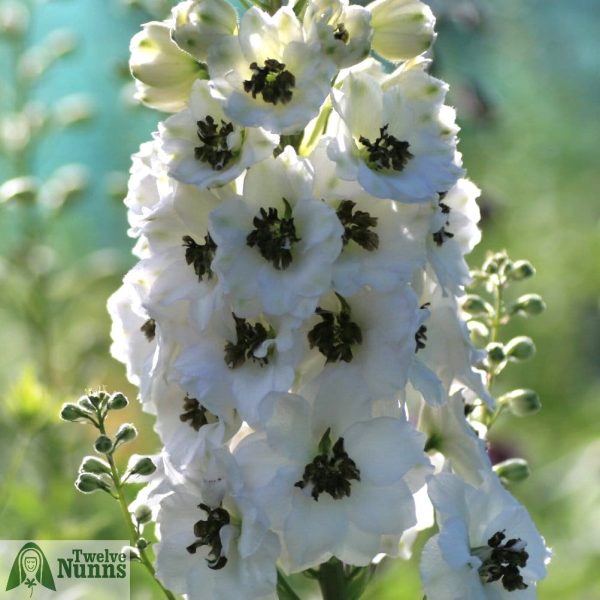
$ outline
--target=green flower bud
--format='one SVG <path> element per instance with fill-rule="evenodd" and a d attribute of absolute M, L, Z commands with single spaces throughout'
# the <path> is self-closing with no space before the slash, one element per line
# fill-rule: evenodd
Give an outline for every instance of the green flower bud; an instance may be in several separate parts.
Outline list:
<path fill-rule="evenodd" d="M 109 474 L 111 471 L 109 464 L 102 460 L 96 457 L 92 456 L 88 456 L 84 458 L 80 467 L 80 472 L 92 473 L 99 474 Z"/>
<path fill-rule="evenodd" d="M 132 467 L 130 473 L 133 475 L 139 475 L 146 476 L 150 475 L 156 471 L 156 467 L 152 460 L 148 457 L 143 457 Z"/>
<path fill-rule="evenodd" d="M 100 490 L 110 492 L 111 488 L 109 484 L 99 477 L 98 475 L 90 473 L 81 473 L 75 483 L 76 488 L 83 493 L 92 493 Z"/>
<path fill-rule="evenodd" d="M 100 408 L 108 400 L 109 396 L 106 392 L 99 390 L 86 395 L 91 403 L 95 408 Z"/>
<path fill-rule="evenodd" d="M 88 420 L 88 413 L 79 406 L 71 403 L 68 403 L 63 405 L 60 413 L 60 417 L 65 421 L 74 422 Z"/>
<path fill-rule="evenodd" d="M 100 435 L 97 439 L 94 444 L 95 449 L 98 453 L 105 454 L 109 453 L 113 448 L 113 442 L 109 437 L 105 435 Z"/>
<path fill-rule="evenodd" d="M 125 423 L 120 426 L 116 434 L 116 443 L 124 443 L 129 442 L 133 440 L 137 437 L 137 431 L 132 424 Z"/>
<path fill-rule="evenodd" d="M 497 342 L 489 343 L 486 349 L 489 362 L 494 365 L 498 365 L 502 363 L 506 358 L 506 354 L 503 345 Z"/>
<path fill-rule="evenodd" d="M 488 257 L 482 265 L 482 269 L 485 273 L 490 274 L 496 274 L 499 267 L 495 255 L 493 255 Z"/>
<path fill-rule="evenodd" d="M 529 477 L 530 471 L 527 461 L 520 458 L 512 458 L 514 459 L 509 459 L 497 464 L 493 467 L 496 474 L 503 480 L 507 482 L 514 483 L 523 481 Z"/>
<path fill-rule="evenodd" d="M 146 505 L 139 505 L 136 510 L 134 514 L 135 518 L 138 523 L 143 524 L 148 523 L 152 518 L 152 510 Z"/>
<path fill-rule="evenodd" d="M 536 271 L 532 264 L 528 261 L 524 260 L 519 260 L 514 263 L 513 268 L 510 274 L 510 279 L 514 281 L 521 281 L 529 278 L 535 275 Z"/>
<path fill-rule="evenodd" d="M 145 538 L 141 537 L 137 540 L 136 544 L 137 548 L 141 550 L 143 550 L 148 547 L 149 543 L 148 542 Z"/>
<path fill-rule="evenodd" d="M 121 549 L 121 553 L 125 555 L 130 561 L 135 560 L 140 560 L 140 555 L 137 549 L 131 546 L 125 546 Z"/>
<path fill-rule="evenodd" d="M 540 295 L 536 294 L 527 294 L 518 298 L 516 301 L 511 307 L 509 311 L 511 315 L 518 314 L 525 316 L 532 316 L 540 314 L 546 309 L 546 305 Z"/>
<path fill-rule="evenodd" d="M 79 398 L 78 402 L 78 406 L 84 410 L 93 413 L 95 413 L 95 406 L 90 400 L 89 396 L 85 395 Z"/>
<path fill-rule="evenodd" d="M 518 361 L 524 361 L 530 359 L 535 355 L 536 349 L 535 345 L 532 339 L 526 336 L 520 336 L 514 338 L 507 343 L 505 347 L 506 354 L 509 360 Z"/>
<path fill-rule="evenodd" d="M 474 315 L 488 314 L 492 314 L 493 310 L 491 306 L 480 297 L 473 294 L 469 294 L 463 299 L 462 304 L 462 308 L 466 313 Z"/>
<path fill-rule="evenodd" d="M 129 403 L 127 398 L 121 393 L 117 392 L 111 396 L 109 400 L 107 405 L 109 410 L 119 410 L 125 408 Z"/>
<path fill-rule="evenodd" d="M 516 389 L 502 396 L 498 400 L 499 403 L 507 404 L 512 413 L 517 416 L 522 417 L 528 416 L 537 413 L 541 408 L 541 402 L 538 395 L 535 391 L 528 389 Z"/>
<path fill-rule="evenodd" d="M 479 321 L 472 320 L 468 322 L 467 321 L 467 325 L 472 343 L 478 346 L 482 346 L 486 344 L 486 343 L 489 338 L 489 330 L 487 326 Z"/>

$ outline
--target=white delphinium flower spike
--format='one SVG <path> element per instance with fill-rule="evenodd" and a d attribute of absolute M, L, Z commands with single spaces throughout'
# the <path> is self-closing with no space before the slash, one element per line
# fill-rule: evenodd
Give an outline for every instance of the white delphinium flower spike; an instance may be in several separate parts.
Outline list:
<path fill-rule="evenodd" d="M 144 25 L 142 30 L 132 38 L 130 45 L 131 54 L 129 64 L 131 72 L 136 81 L 137 92 L 135 98 L 152 108 L 168 112 L 176 112 L 185 108 L 194 80 L 209 78 L 206 66 L 200 63 L 190 55 L 179 48 L 171 38 L 172 20 L 161 22 L 151 22 Z"/>
<path fill-rule="evenodd" d="M 382 81 L 365 72 L 348 74 L 339 89 L 333 88 L 334 107 L 340 119 L 338 134 L 331 140 L 328 150 L 329 157 L 337 163 L 337 174 L 342 179 L 357 180 L 362 187 L 373 196 L 405 202 L 425 202 L 431 200 L 437 193 L 449 190 L 462 174 L 456 151 L 457 133 L 453 112 L 443 104 L 448 86 L 424 71 L 425 62 L 407 66 L 403 66 Z"/>
<path fill-rule="evenodd" d="M 290 7 L 282 7 L 272 16 L 253 6 L 242 15 L 238 37 L 228 38 L 214 45 L 209 55 L 208 65 L 211 77 L 227 99 L 224 108 L 226 115 L 235 122 L 247 127 L 261 127 L 274 133 L 293 134 L 301 131 L 318 112 L 330 89 L 330 81 L 336 71 L 335 63 L 322 54 L 318 42 L 307 42 L 300 22 Z"/>
<path fill-rule="evenodd" d="M 440 532 L 428 541 L 423 551 L 421 566 L 422 581 L 428 600 L 534 600 L 537 596 L 534 584 L 545 576 L 550 553 L 525 508 L 506 491 L 496 476 L 489 472 L 482 474 L 483 482 L 479 487 L 473 487 L 456 476 L 445 473 L 435 476 L 428 481 L 429 494 L 436 510 Z"/>
<path fill-rule="evenodd" d="M 341 251 L 343 228 L 335 212 L 323 202 L 313 197 L 313 175 L 310 162 L 298 157 L 289 145 L 278 157 L 263 161 L 248 171 L 244 181 L 242 197 L 224 203 L 210 214 L 209 230 L 217 246 L 213 268 L 226 292 L 231 294 L 233 310 L 239 317 L 255 317 L 262 312 L 277 316 L 288 315 L 302 319 L 309 317 L 316 307 L 319 297 L 331 288 L 332 266 Z"/>
<path fill-rule="evenodd" d="M 184 484 L 172 485 L 169 493 L 165 495 L 163 486 L 160 490 L 162 497 L 157 519 L 160 540 L 156 547 L 157 577 L 173 592 L 186 595 L 189 600 L 231 600 L 235 598 L 251 600 L 276 600 L 276 562 L 279 552 L 279 543 L 276 535 L 268 530 L 268 518 L 245 494 L 241 484 L 242 478 L 227 448 L 215 448 L 208 463 L 201 465 L 196 474 L 191 474 Z"/>
<path fill-rule="evenodd" d="M 159 125 L 160 149 L 160 156 L 167 166 L 169 174 L 177 180 L 203 188 L 221 186 L 237 178 L 245 169 L 270 156 L 278 142 L 278 137 L 259 128 L 247 129 L 230 120 L 223 111 L 225 100 L 212 81 L 197 81 L 192 88 L 187 108 Z"/>
<path fill-rule="evenodd" d="M 287 572 L 296 572 L 315 566 L 335 556 L 347 564 L 366 565 L 380 552 L 398 555 L 400 535 L 416 523 L 415 509 L 412 493 L 423 485 L 423 475 L 430 470 L 423 451 L 423 438 L 402 418 L 381 417 L 372 419 L 369 405 L 354 393 L 350 385 L 311 406 L 301 395 L 273 394 L 265 399 L 263 425 L 266 433 L 254 433 L 244 438 L 235 451 L 247 482 L 254 490 L 254 497 L 271 517 L 273 528 L 280 533 L 284 547 L 282 563 Z"/>

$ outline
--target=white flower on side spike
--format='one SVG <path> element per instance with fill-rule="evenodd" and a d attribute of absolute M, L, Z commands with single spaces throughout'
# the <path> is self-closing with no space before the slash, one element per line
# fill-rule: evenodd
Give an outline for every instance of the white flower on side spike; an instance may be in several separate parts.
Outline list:
<path fill-rule="evenodd" d="M 237 178 L 245 169 L 270 156 L 278 141 L 278 137 L 258 128 L 246 129 L 228 119 L 223 111 L 225 99 L 210 81 L 196 81 L 192 88 L 187 108 L 159 125 L 160 149 L 160 156 L 167 166 L 170 175 L 180 181 L 202 188 L 221 186 Z"/>
<path fill-rule="evenodd" d="M 324 203 L 312 196 L 313 176 L 310 164 L 306 159 L 298 158 L 290 146 L 279 157 L 263 161 L 251 169 L 245 177 L 242 197 L 224 203 L 211 213 L 209 230 L 217 246 L 213 268 L 226 292 L 231 295 L 233 310 L 239 317 L 254 317 L 262 312 L 277 316 L 288 315 L 302 319 L 309 317 L 316 307 L 319 297 L 331 288 L 332 265 L 341 251 L 343 228 L 335 212 Z"/>
<path fill-rule="evenodd" d="M 330 81 L 336 71 L 336 65 L 321 53 L 319 43 L 309 43 L 305 40 L 301 24 L 290 7 L 283 7 L 272 16 L 253 6 L 242 15 L 238 37 L 228 38 L 214 45 L 208 60 L 211 77 L 220 88 L 227 99 L 224 110 L 230 119 L 247 127 L 261 127 L 274 133 L 291 134 L 301 131 L 318 112 L 330 90 Z"/>
<path fill-rule="evenodd" d="M 417 0 L 377 0 L 365 6 L 371 15 L 371 22 L 374 33 L 372 43 L 374 50 L 384 58 L 394 61 L 402 61 L 419 56 L 429 49 L 435 38 L 434 28 L 435 18 L 430 8 L 425 4 Z"/>
<path fill-rule="evenodd" d="M 172 10 L 172 24 L 171 36 L 174 42 L 182 49 L 199 61 L 206 62 L 210 48 L 223 37 L 233 35 L 237 28 L 237 16 L 235 8 L 226 0 L 188 0 L 177 5 Z"/>
<path fill-rule="evenodd" d="M 334 107 L 341 120 L 338 134 L 332 139 L 328 149 L 329 157 L 337 163 L 337 174 L 341 179 L 356 180 L 369 193 L 378 198 L 409 202 L 425 202 L 433 199 L 438 192 L 451 189 L 462 173 L 456 152 L 457 131 L 452 110 L 442 105 L 448 86 L 424 71 L 425 62 L 408 67 L 401 67 L 382 81 L 367 73 L 350 73 L 344 80 L 340 89 L 333 89 Z"/>
<path fill-rule="evenodd" d="M 550 559 L 550 553 L 527 512 L 503 487 L 495 475 L 488 471 L 483 475 L 483 483 L 478 487 L 472 487 L 456 476 L 445 473 L 432 477 L 428 482 L 429 495 L 435 507 L 440 532 L 428 541 L 423 551 L 421 566 L 422 581 L 428 600 L 532 600 L 536 598 L 535 584 L 546 575 L 546 564 Z"/>
<path fill-rule="evenodd" d="M 423 485 L 423 476 L 430 470 L 423 452 L 423 438 L 404 419 L 385 417 L 370 419 L 370 407 L 359 398 L 332 396 L 311 407 L 301 395 L 273 394 L 264 401 L 264 422 L 266 434 L 252 434 L 243 439 L 235 451 L 247 482 L 254 490 L 254 498 L 272 518 L 272 527 L 280 531 L 284 547 L 282 563 L 289 573 L 319 565 L 334 555 L 347 564 L 366 565 L 380 552 L 398 554 L 401 534 L 416 523 L 415 508 L 412 493 Z"/>
<path fill-rule="evenodd" d="M 168 112 L 176 112 L 185 108 L 193 83 L 198 79 L 206 79 L 208 75 L 206 68 L 187 53 L 183 51 L 172 41 L 170 32 L 171 21 L 151 22 L 144 25 L 142 30 L 132 38 L 130 45 L 131 54 L 129 64 L 131 72 L 136 81 L 137 92 L 135 97 L 149 107 Z"/>

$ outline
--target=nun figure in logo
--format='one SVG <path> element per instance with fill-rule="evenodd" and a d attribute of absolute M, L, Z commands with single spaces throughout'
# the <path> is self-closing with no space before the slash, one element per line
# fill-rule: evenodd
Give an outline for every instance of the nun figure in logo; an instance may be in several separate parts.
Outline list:
<path fill-rule="evenodd" d="M 23 584 L 30 589 L 30 599 L 33 594 L 34 588 L 39 584 L 51 590 L 56 591 L 54 580 L 47 560 L 39 546 L 33 542 L 29 542 L 22 547 L 14 561 L 8 580 L 6 591 L 13 589 Z"/>

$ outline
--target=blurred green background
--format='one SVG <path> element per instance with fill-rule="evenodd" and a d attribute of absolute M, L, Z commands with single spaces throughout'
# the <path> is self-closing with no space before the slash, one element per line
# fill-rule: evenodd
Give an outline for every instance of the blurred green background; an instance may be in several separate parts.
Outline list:
<path fill-rule="evenodd" d="M 128 42 L 141 23 L 167 14 L 170 1 L 158 0 L 124 4 L 116 0 L 0 0 L 0 539 L 123 538 L 127 534 L 116 505 L 106 495 L 81 496 L 72 485 L 82 456 L 91 452 L 92 430 L 57 422 L 60 403 L 77 397 L 87 388 L 101 385 L 135 396 L 135 390 L 125 381 L 123 368 L 109 357 L 109 322 L 104 303 L 132 262 L 123 199 L 130 154 L 147 138 L 161 115 L 133 105 L 127 70 Z M 545 298 L 549 309 L 537 319 L 514 321 L 506 335 L 532 335 L 539 349 L 534 361 L 509 369 L 499 380 L 496 393 L 523 386 L 539 391 L 544 410 L 530 419 L 503 416 L 492 436 L 495 447 L 506 456 L 524 456 L 533 468 L 531 478 L 510 490 L 527 504 L 554 553 L 548 579 L 540 586 L 539 597 L 548 600 L 598 600 L 600 596 L 600 308 L 600 199 L 600 43 L 600 3 L 596 0 L 431 0 L 439 18 L 434 70 L 451 84 L 450 103 L 457 107 L 462 136 L 461 148 L 470 177 L 482 188 L 483 241 L 469 261 L 476 267 L 487 250 L 507 249 L 513 259 L 528 258 L 537 268 L 537 277 L 514 292 L 538 292 Z M 367 596 L 369 600 L 420 599 L 416 561 L 386 565 Z M 151 422 L 133 403 L 125 415 L 143 431 L 133 450 L 148 454 L 158 449 Z M 143 571 L 133 567 L 133 599 L 158 597 Z"/>

